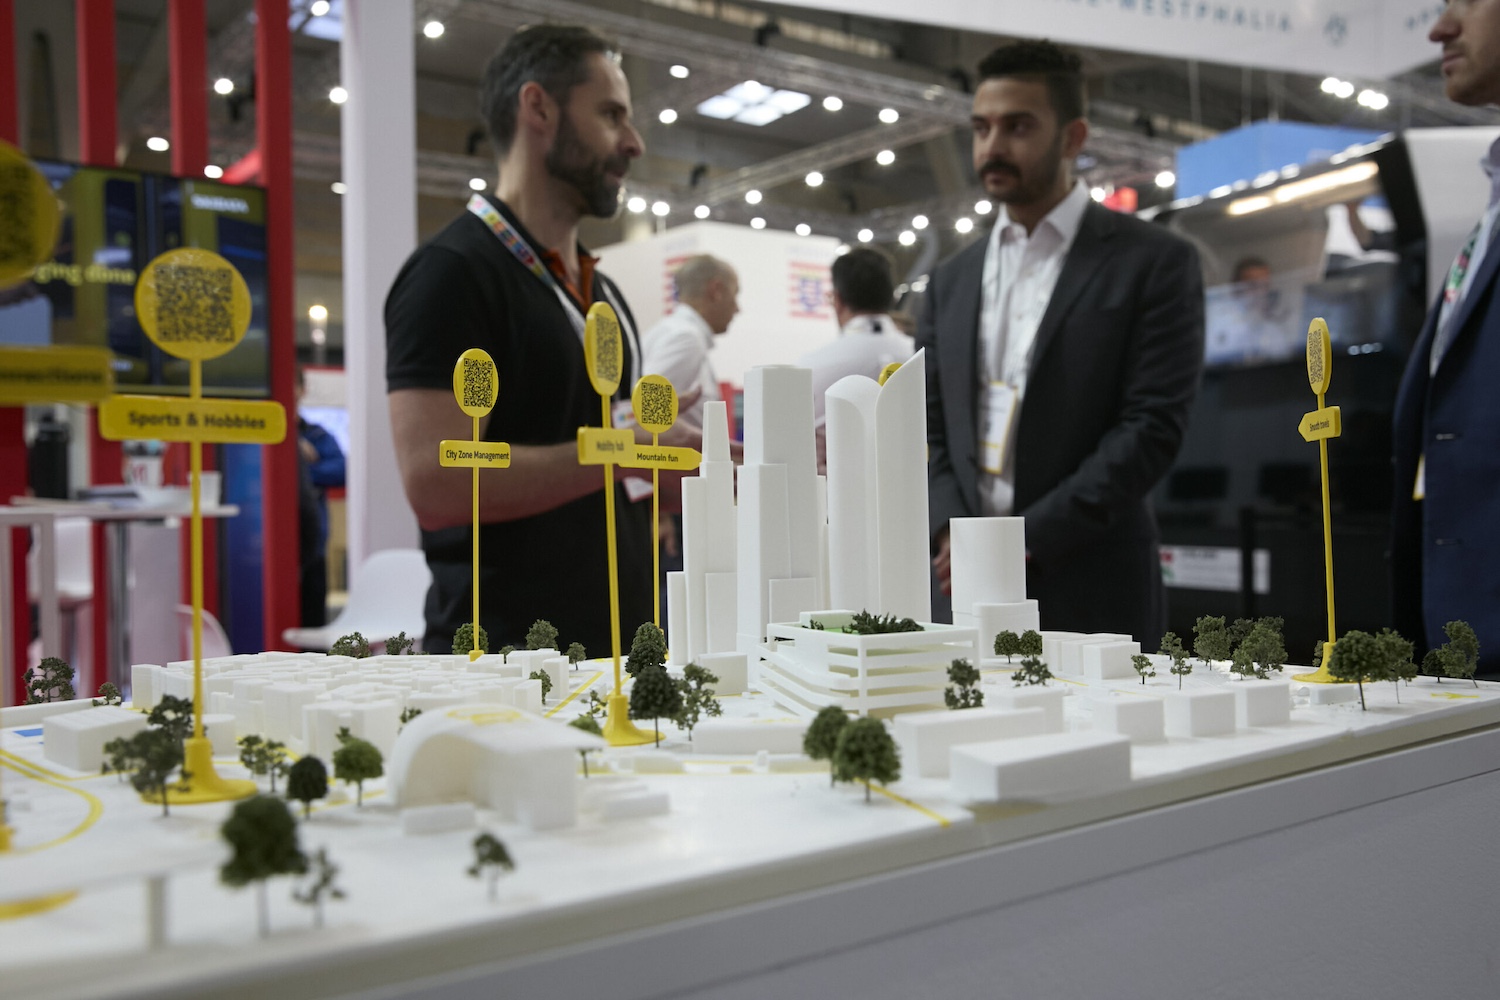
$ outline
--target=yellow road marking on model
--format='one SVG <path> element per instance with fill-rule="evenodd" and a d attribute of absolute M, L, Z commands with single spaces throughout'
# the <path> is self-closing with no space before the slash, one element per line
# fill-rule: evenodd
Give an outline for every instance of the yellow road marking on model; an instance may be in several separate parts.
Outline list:
<path fill-rule="evenodd" d="M 0 764 L 31 780 L 55 787 L 82 797 L 89 805 L 88 815 L 75 829 L 57 838 L 40 844 L 14 848 L 14 853 L 20 854 L 36 852 L 57 846 L 82 834 L 103 815 L 103 803 L 91 793 L 70 786 L 33 772 L 25 766 L 19 766 L 9 761 L 4 761 Z"/>
<path fill-rule="evenodd" d="M 604 671 L 600 670 L 583 685 L 579 687 L 566 698 L 553 708 L 545 713 L 545 717 L 549 718 L 553 716 L 581 694 L 590 689 L 604 676 Z"/>
<path fill-rule="evenodd" d="M 951 821 L 945 817 L 913 801 L 895 793 L 877 783 L 870 786 L 875 791 L 897 802 L 917 811 L 934 820 L 941 826 L 945 828 L 951 826 Z"/>
<path fill-rule="evenodd" d="M 103 776 L 102 774 L 85 774 L 74 776 L 64 775 L 13 753 L 9 751 L 0 750 L 0 759 L 7 760 L 13 764 L 30 769 L 55 781 L 70 782 L 89 780 Z"/>

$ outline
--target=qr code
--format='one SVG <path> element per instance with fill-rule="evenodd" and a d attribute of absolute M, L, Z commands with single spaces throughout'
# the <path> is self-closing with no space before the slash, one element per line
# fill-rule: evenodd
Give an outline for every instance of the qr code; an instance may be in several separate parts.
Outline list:
<path fill-rule="evenodd" d="M 34 205 L 29 195 L 31 180 L 28 170 L 20 164 L 6 164 L 0 167 L 0 264 L 8 267 L 33 265 L 30 240 L 34 225 Z"/>
<path fill-rule="evenodd" d="M 639 392 L 641 412 L 637 414 L 637 421 L 643 426 L 668 426 L 675 420 L 675 393 L 670 385 L 646 381 L 639 384 Z"/>
<path fill-rule="evenodd" d="M 596 319 L 596 327 L 594 367 L 597 377 L 602 380 L 618 383 L 621 379 L 620 332 L 618 323 L 611 318 L 600 315 Z"/>
<path fill-rule="evenodd" d="M 494 395 L 493 362 L 487 359 L 462 357 L 463 385 L 463 407 L 491 408 L 494 403 Z"/>
<path fill-rule="evenodd" d="M 1316 385 L 1324 380 L 1324 364 L 1321 332 L 1315 327 L 1309 330 L 1307 344 L 1307 363 L 1310 382 Z"/>
<path fill-rule="evenodd" d="M 180 264 L 167 264 L 156 267 L 157 319 L 157 340 L 167 342 L 232 343 L 235 338 L 231 313 L 232 289 L 232 272 L 226 269 Z"/>

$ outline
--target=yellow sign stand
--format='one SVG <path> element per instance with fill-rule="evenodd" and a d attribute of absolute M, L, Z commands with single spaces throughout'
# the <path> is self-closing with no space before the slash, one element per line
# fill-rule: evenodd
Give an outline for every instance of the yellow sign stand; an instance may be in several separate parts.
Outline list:
<path fill-rule="evenodd" d="M 193 735 L 185 741 L 184 779 L 169 789 L 170 802 L 188 804 L 242 799 L 258 792 L 254 781 L 226 779 L 217 774 L 212 757 L 212 743 L 204 734 L 202 719 L 204 708 L 202 649 L 203 570 L 201 494 L 202 442 L 273 444 L 285 439 L 286 419 L 283 408 L 276 402 L 205 400 L 202 395 L 202 362 L 228 353 L 242 340 L 250 322 L 251 304 L 248 288 L 236 269 L 217 253 L 195 248 L 178 248 L 159 255 L 143 271 L 134 292 L 137 318 L 149 338 L 167 354 L 190 361 L 189 397 L 185 400 L 162 397 L 113 397 L 100 408 L 100 435 L 115 441 L 142 437 L 190 443 L 192 656 L 194 662 Z"/>
<path fill-rule="evenodd" d="M 695 449 L 667 447 L 659 446 L 659 435 L 671 428 L 678 416 L 678 397 L 670 380 L 658 374 L 649 374 L 638 380 L 632 392 L 632 404 L 637 424 L 652 434 L 652 444 L 650 450 L 643 447 L 634 450 L 634 467 L 650 467 L 652 471 L 652 487 L 653 563 L 652 568 L 654 625 L 661 628 L 660 567 L 659 470 L 664 467 L 675 469 L 696 469 L 702 457 Z"/>
<path fill-rule="evenodd" d="M 471 662 L 485 653 L 480 641 L 480 588 L 479 584 L 480 550 L 480 486 L 479 473 L 481 468 L 509 468 L 511 455 L 510 445 L 502 442 L 484 442 L 480 440 L 480 420 L 491 412 L 498 396 L 498 372 L 490 354 L 475 347 L 464 352 L 455 365 L 453 383 L 455 398 L 461 410 L 472 419 L 472 437 L 471 441 L 445 440 L 440 442 L 439 462 L 442 467 L 469 467 L 472 471 L 472 617 L 472 647 L 468 655 Z"/>
<path fill-rule="evenodd" d="M 46 179 L 23 153 L 8 143 L 0 140 L 0 202 L 6 206 L 5 224 L 8 231 L 7 239 L 0 242 L 0 288 L 11 286 L 27 278 L 37 267 L 51 258 L 57 242 L 61 215 L 57 199 Z"/>
<path fill-rule="evenodd" d="M 112 353 L 104 348 L 59 345 L 42 347 L 0 347 L 0 406 L 13 406 L 41 402 L 96 404 L 108 398 L 113 392 Z"/>
<path fill-rule="evenodd" d="M 1307 368 L 1310 385 L 1317 398 L 1318 408 L 1304 415 L 1299 426 L 1299 432 L 1305 441 L 1318 441 L 1320 454 L 1328 633 L 1328 638 L 1323 645 L 1322 660 L 1316 671 L 1292 678 L 1298 681 L 1316 683 L 1339 683 L 1328 671 L 1328 662 L 1336 640 L 1334 591 L 1327 441 L 1341 435 L 1341 415 L 1338 406 L 1325 406 L 1324 397 L 1331 379 L 1331 341 L 1327 326 L 1323 318 L 1315 318 L 1310 323 L 1307 340 Z"/>
<path fill-rule="evenodd" d="M 600 302 L 590 306 L 585 323 L 585 359 L 591 385 L 601 398 L 602 426 L 605 433 L 595 433 L 593 428 L 579 428 L 578 443 L 581 464 L 599 464 L 603 465 L 610 606 L 610 634 L 614 673 L 614 688 L 608 699 L 608 712 L 602 735 L 615 746 L 639 745 L 656 741 L 658 734 L 641 730 L 629 719 L 628 700 L 623 693 L 622 684 L 614 472 L 618 459 L 634 453 L 634 437 L 630 431 L 617 431 L 612 428 L 610 400 L 619 387 L 623 365 L 623 345 L 617 316 L 608 304 Z"/>

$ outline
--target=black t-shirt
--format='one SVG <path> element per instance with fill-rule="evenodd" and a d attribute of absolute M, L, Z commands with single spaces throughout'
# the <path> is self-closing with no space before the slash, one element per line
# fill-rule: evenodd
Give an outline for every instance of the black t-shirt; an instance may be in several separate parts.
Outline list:
<path fill-rule="evenodd" d="M 483 436 L 515 445 L 546 445 L 575 441 L 579 426 L 599 426 L 602 406 L 587 377 L 582 341 L 553 289 L 524 267 L 480 219 L 467 211 L 411 255 L 398 276 L 385 303 L 388 391 L 411 388 L 452 389 L 453 366 L 464 351 L 478 346 L 489 353 L 497 366 L 500 392 Z M 535 619 L 546 618 L 558 628 L 560 648 L 578 640 L 592 657 L 610 654 L 605 495 L 601 490 L 529 519 L 481 525 L 481 620 L 493 651 L 507 644 L 523 647 L 525 634 Z M 422 532 L 422 544 L 435 580 L 427 596 L 425 649 L 448 653 L 455 630 L 472 616 L 470 526 Z M 637 625 L 652 618 L 650 503 L 632 503 L 618 483 L 615 487 L 622 647 L 626 648 Z M 619 398 L 626 398 L 637 374 L 633 322 L 616 287 L 596 271 L 591 292 L 596 300 L 611 301 L 625 313 L 621 317 L 626 360 Z M 543 250 L 500 201 L 490 200 L 537 253 Z M 471 472 L 454 468 L 452 489 L 469 492 Z M 507 472 L 486 472 L 481 481 Z"/>

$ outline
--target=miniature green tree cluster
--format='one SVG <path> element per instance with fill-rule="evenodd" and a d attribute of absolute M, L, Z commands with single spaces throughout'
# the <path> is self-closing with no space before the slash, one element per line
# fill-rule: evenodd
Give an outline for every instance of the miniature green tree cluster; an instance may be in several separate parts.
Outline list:
<path fill-rule="evenodd" d="M 1021 665 L 1012 672 L 1012 679 L 1015 686 L 1033 686 L 1040 685 L 1045 686 L 1049 680 L 1053 679 L 1053 675 L 1048 667 L 1038 655 L 1028 655 L 1022 658 Z"/>
<path fill-rule="evenodd" d="M 1254 620 L 1241 618 L 1228 625 L 1224 616 L 1200 616 L 1195 624 L 1193 652 L 1206 667 L 1214 660 L 1230 660 L 1230 671 L 1247 678 L 1268 679 L 1273 671 L 1283 670 L 1287 656 L 1283 636 L 1284 620 L 1278 616 L 1262 617 Z M 1176 669 L 1186 659 L 1186 652 L 1173 632 L 1162 638 L 1161 651 L 1173 658 L 1174 672 L 1181 676 L 1191 670 L 1181 671 Z M 1172 641 L 1172 650 L 1168 648 L 1169 636 Z"/>
<path fill-rule="evenodd" d="M 847 633 L 865 635 L 922 631 L 922 625 L 908 617 L 898 618 L 894 615 L 885 615 L 873 614 L 865 609 L 853 615 L 848 626 L 843 630 Z"/>
<path fill-rule="evenodd" d="M 850 719 L 843 709 L 836 706 L 826 706 L 815 716 L 804 735 L 803 750 L 812 760 L 830 760 L 830 784 L 840 781 L 865 783 L 866 801 L 870 800 L 871 782 L 887 784 L 898 779 L 900 775 L 899 754 L 894 740 L 881 720 L 870 717 Z"/>
<path fill-rule="evenodd" d="M 1474 681 L 1479 655 L 1479 643 L 1477 635 L 1470 625 L 1463 621 L 1450 621 L 1443 627 L 1448 640 L 1443 646 L 1430 650 L 1422 660 L 1422 673 L 1438 677 L 1440 682 L 1443 676 Z"/>
<path fill-rule="evenodd" d="M 993 649 L 996 656 L 1005 656 L 1010 664 L 1016 655 L 1039 657 L 1043 654 L 1043 644 L 1041 635 L 1035 630 L 1027 629 L 1019 635 L 1012 630 L 1003 630 L 995 636 Z"/>
<path fill-rule="evenodd" d="M 356 631 L 340 637 L 329 647 L 328 654 L 356 658 L 368 658 L 371 654 L 371 648 L 370 644 L 361 633 Z"/>
<path fill-rule="evenodd" d="M 341 746 L 332 754 L 335 778 L 357 786 L 357 807 L 362 807 L 362 787 L 363 781 L 379 777 L 383 774 L 383 761 L 381 753 L 372 743 L 352 735 L 347 727 L 341 727 L 336 735 Z"/>
<path fill-rule="evenodd" d="M 74 669 L 65 661 L 56 657 L 46 657 L 26 672 L 25 677 L 27 696 L 24 704 L 40 704 L 73 700 L 77 696 L 73 687 Z"/>
<path fill-rule="evenodd" d="M 1360 630 L 1350 630 L 1334 643 L 1328 662 L 1328 673 L 1337 679 L 1345 682 L 1352 681 L 1358 685 L 1362 710 L 1367 710 L 1363 687 L 1364 682 L 1388 680 L 1396 684 L 1397 697 L 1399 701 L 1399 681 L 1409 681 L 1417 675 L 1416 663 L 1412 662 L 1413 644 L 1388 627 L 1375 636 Z"/>
<path fill-rule="evenodd" d="M 278 776 L 288 771 L 287 750 L 280 741 L 266 740 L 255 734 L 250 734 L 241 738 L 238 742 L 241 749 L 240 758 L 241 762 L 253 775 L 260 776 L 270 775 L 270 790 L 273 795 L 276 791 L 276 781 Z"/>
<path fill-rule="evenodd" d="M 949 685 L 944 689 L 944 700 L 949 709 L 961 709 L 981 707 L 983 703 L 983 693 L 980 688 L 981 678 L 980 671 L 972 665 L 968 659 L 960 658 L 952 660 L 948 670 Z"/>
<path fill-rule="evenodd" d="M 627 673 L 636 678 L 643 669 L 649 667 L 664 667 L 668 653 L 665 635 L 661 629 L 651 622 L 645 622 L 638 627 L 633 637 L 625 667 Z"/>

